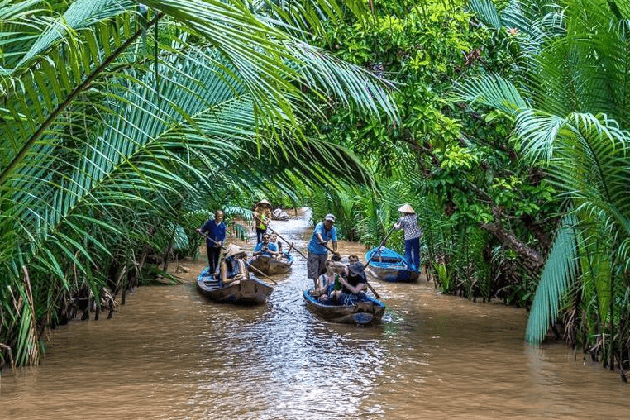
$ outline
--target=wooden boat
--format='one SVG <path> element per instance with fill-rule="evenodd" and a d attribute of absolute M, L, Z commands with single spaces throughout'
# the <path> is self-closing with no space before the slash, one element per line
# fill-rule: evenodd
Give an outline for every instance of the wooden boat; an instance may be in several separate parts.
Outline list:
<path fill-rule="evenodd" d="M 278 208 L 273 211 L 271 216 L 272 220 L 281 221 L 286 221 L 290 219 L 290 218 L 289 214 L 285 211 L 281 209 Z"/>
<path fill-rule="evenodd" d="M 330 305 L 317 301 L 319 300 L 311 295 L 312 288 L 303 291 L 303 295 L 307 308 L 316 315 L 327 321 L 343 323 L 366 324 L 374 323 L 380 321 L 384 313 L 385 305 L 381 302 L 373 297 L 367 296 L 365 301 L 361 301 L 351 305 Z"/>
<path fill-rule="evenodd" d="M 209 299 L 218 302 L 225 302 L 246 305 L 254 305 L 264 303 L 273 290 L 272 287 L 253 276 L 248 279 L 237 280 L 224 286 L 221 286 L 218 279 L 210 272 L 208 267 L 198 275 L 197 288 L 200 293 Z"/>
<path fill-rule="evenodd" d="M 369 262 L 365 269 L 366 276 L 370 279 L 376 279 L 391 282 L 405 282 L 410 283 L 417 282 L 419 275 L 419 271 L 410 269 L 409 265 L 403 256 L 388 248 L 384 247 L 377 247 L 367 252 L 364 259 Z"/>
<path fill-rule="evenodd" d="M 285 252 L 278 258 L 267 255 L 258 255 L 250 260 L 248 266 L 249 270 L 255 273 L 257 270 L 266 275 L 283 274 L 290 272 L 293 262 L 293 256 L 287 252 Z"/>

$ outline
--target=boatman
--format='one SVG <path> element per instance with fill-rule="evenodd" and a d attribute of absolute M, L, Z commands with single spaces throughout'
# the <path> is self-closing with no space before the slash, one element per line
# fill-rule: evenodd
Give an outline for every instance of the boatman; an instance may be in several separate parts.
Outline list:
<path fill-rule="evenodd" d="M 309 278 L 316 282 L 318 277 L 322 274 L 326 272 L 326 262 L 329 248 L 327 242 L 332 241 L 333 260 L 340 260 L 341 256 L 337 251 L 337 238 L 336 229 L 334 226 L 335 216 L 331 214 L 327 214 L 323 222 L 318 223 L 315 228 L 308 246 L 308 259 L 307 266 Z"/>
<path fill-rule="evenodd" d="M 271 220 L 271 211 L 272 205 L 265 199 L 263 199 L 257 203 L 254 209 L 253 218 L 254 216 L 254 227 L 256 232 L 257 240 L 257 244 L 261 243 L 264 235 Z"/>
<path fill-rule="evenodd" d="M 405 259 L 409 265 L 411 270 L 418 271 L 420 270 L 420 247 L 419 242 L 422 235 L 422 231 L 418 226 L 417 215 L 412 207 L 408 204 L 405 204 L 398 209 L 401 215 L 401 216 L 394 225 L 395 229 L 404 231 Z"/>
<path fill-rule="evenodd" d="M 199 229 L 196 230 L 206 237 L 207 254 L 209 270 L 210 273 L 215 273 L 217 269 L 223 243 L 226 237 L 226 226 L 223 222 L 224 215 L 222 211 L 218 210 L 214 213 L 214 220 L 209 220 Z"/>

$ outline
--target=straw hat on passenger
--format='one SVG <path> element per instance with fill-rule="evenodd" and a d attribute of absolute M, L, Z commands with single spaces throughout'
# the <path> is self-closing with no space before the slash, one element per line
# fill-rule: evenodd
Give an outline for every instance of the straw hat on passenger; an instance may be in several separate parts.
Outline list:
<path fill-rule="evenodd" d="M 398 209 L 399 212 L 404 213 L 415 213 L 414 209 L 408 204 L 405 204 Z"/>
<path fill-rule="evenodd" d="M 226 252 L 225 256 L 227 257 L 231 257 L 235 256 L 239 257 L 243 257 L 247 254 L 246 253 L 242 248 L 236 245 L 232 244 L 231 244 L 226 248 Z"/>

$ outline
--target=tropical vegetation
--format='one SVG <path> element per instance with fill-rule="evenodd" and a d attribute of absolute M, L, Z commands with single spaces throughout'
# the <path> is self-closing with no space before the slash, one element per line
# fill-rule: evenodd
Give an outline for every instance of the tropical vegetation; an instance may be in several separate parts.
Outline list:
<path fill-rule="evenodd" d="M 194 254 L 201 240 L 192 233 L 217 206 L 225 208 L 227 219 L 251 217 L 250 204 L 263 197 L 284 206 L 309 205 L 315 220 L 332 210 L 342 236 L 373 247 L 390 231 L 402 203 L 412 204 L 424 229 L 422 254 L 427 275 L 441 291 L 475 299 L 496 299 L 530 309 L 526 340 L 538 344 L 553 333 L 625 375 L 630 357 L 629 210 L 625 188 L 628 183 L 630 6 L 627 1 L 581 0 L 576 1 L 458 0 L 416 2 L 411 0 L 197 1 L 72 1 L 0 0 L 0 146 L 3 151 L 0 161 L 0 363 L 36 364 L 46 329 L 64 322 L 92 300 L 97 309 L 112 311 L 116 295 L 163 272 L 170 251 Z M 387 245 L 401 250 L 401 232 L 394 232 Z M 232 233 L 245 235 L 237 223 Z"/>
<path fill-rule="evenodd" d="M 287 3 L 208 0 L 160 1 L 79 0 L 75 1 L 1 0 L 0 5 L 0 269 L 0 364 L 37 364 L 47 329 L 64 323 L 82 310 L 86 318 L 90 309 L 114 311 L 116 297 L 140 282 L 148 281 L 165 268 L 170 251 L 195 248 L 202 242 L 191 233 L 212 210 L 224 205 L 228 218 L 250 216 L 248 203 L 259 193 L 294 194 L 335 180 L 372 185 L 370 174 L 343 148 L 314 137 L 311 116 L 322 114 L 332 100 L 351 109 L 396 121 L 396 111 L 388 96 L 389 85 L 361 68 L 343 62 L 304 42 L 303 33 L 318 34 L 324 19 L 336 19 L 346 9 L 360 20 L 365 18 L 362 2 L 321 0 Z M 323 164 L 310 165 L 312 158 Z"/>
<path fill-rule="evenodd" d="M 346 225 L 365 243 L 377 244 L 396 218 L 396 207 L 407 201 L 414 206 L 425 229 L 423 258 L 429 273 L 443 292 L 458 293 L 473 299 L 501 298 L 507 303 L 531 308 L 526 339 L 537 344 L 553 333 L 610 367 L 619 369 L 624 379 L 630 355 L 628 257 L 628 215 L 626 187 L 628 183 L 628 38 L 630 7 L 626 1 L 531 2 L 482 0 L 415 3 L 402 0 L 373 2 L 373 13 L 378 23 L 370 32 L 356 26 L 349 18 L 344 25 L 330 25 L 323 44 L 339 56 L 385 75 L 399 87 L 395 95 L 401 116 L 400 126 L 387 126 L 347 113 L 335 113 L 329 126 L 344 126 L 344 130 L 323 130 L 325 137 L 361 153 L 370 152 L 365 164 L 374 171 L 384 194 L 375 198 L 359 187 L 325 199 L 348 219 L 360 222 Z M 395 237 L 390 246 L 401 247 Z"/>
<path fill-rule="evenodd" d="M 424 229 L 424 259 L 430 275 L 443 292 L 460 294 L 473 299 L 499 298 L 510 304 L 529 306 L 536 287 L 536 280 L 544 261 L 543 256 L 551 244 L 551 232 L 556 218 L 555 189 L 544 176 L 540 167 L 522 162 L 517 145 L 509 141 L 512 124 L 505 114 L 491 109 L 474 112 L 462 101 L 453 101 L 453 83 L 491 71 L 509 76 L 515 75 L 519 58 L 513 51 L 511 35 L 506 31 L 492 31 L 480 24 L 463 1 L 417 3 L 405 1 L 387 1 L 374 4 L 376 23 L 372 31 L 361 30 L 349 17 L 346 25 L 330 25 L 323 45 L 343 58 L 372 69 L 393 82 L 397 88 L 394 97 L 400 111 L 401 123 L 388 125 L 346 112 L 336 112 L 323 122 L 322 132 L 326 139 L 348 147 L 359 155 L 366 155 L 365 165 L 373 171 L 384 195 L 374 197 L 369 190 L 357 188 L 327 200 L 332 205 L 337 205 L 347 229 L 366 244 L 377 245 L 390 229 L 398 215 L 397 208 L 407 201 L 416 209 Z M 402 247 L 401 233 L 395 232 L 389 241 L 391 247 Z"/>
<path fill-rule="evenodd" d="M 474 3 L 475 9 L 486 24 L 498 29 L 507 28 L 515 40 L 522 61 L 517 78 L 506 79 L 496 74 L 487 74 L 461 85 L 458 90 L 461 98 L 472 103 L 480 103 L 502 112 L 514 121 L 514 141 L 518 144 L 525 159 L 544 168 L 546 176 L 558 191 L 562 199 L 552 247 L 547 257 L 530 315 L 527 332 L 528 340 L 537 342 L 543 339 L 550 324 L 559 315 L 565 338 L 574 345 L 580 345 L 611 368 L 627 369 L 630 352 L 630 293 L 629 274 L 630 210 L 627 191 L 630 172 L 628 149 L 630 142 L 628 104 L 630 89 L 627 81 L 630 76 L 629 57 L 630 3 L 623 1 L 582 0 L 552 4 L 540 3 L 506 7 L 500 15 L 491 3 L 480 1 Z"/>

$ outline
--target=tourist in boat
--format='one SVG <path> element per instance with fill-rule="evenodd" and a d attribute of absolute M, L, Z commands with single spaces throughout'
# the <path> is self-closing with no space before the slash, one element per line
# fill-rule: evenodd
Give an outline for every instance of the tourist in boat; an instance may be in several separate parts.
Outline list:
<path fill-rule="evenodd" d="M 272 207 L 270 203 L 265 198 L 259 202 L 255 206 L 253 215 L 254 217 L 254 227 L 256 232 L 257 238 L 257 244 L 261 243 L 264 235 L 271 220 L 271 211 Z"/>
<path fill-rule="evenodd" d="M 328 256 L 328 242 L 332 241 L 332 248 L 334 259 L 340 259 L 340 255 L 337 251 L 337 234 L 334 226 L 335 216 L 331 214 L 327 214 L 323 221 L 318 223 L 315 228 L 308 246 L 307 270 L 309 278 L 316 282 L 319 276 L 326 272 L 326 263 Z"/>
<path fill-rule="evenodd" d="M 227 248 L 224 258 L 221 260 L 220 269 L 220 277 L 221 285 L 227 285 L 237 280 L 248 279 L 249 277 L 249 273 L 247 269 L 245 261 L 243 260 L 246 256 L 246 252 L 241 247 L 231 244 Z"/>
<path fill-rule="evenodd" d="M 345 267 L 344 275 L 340 277 L 340 281 L 342 288 L 336 299 L 341 304 L 349 305 L 366 299 L 365 292 L 367 288 L 367 280 L 365 274 L 365 266 L 358 261 L 358 257 L 355 259 L 348 259 L 353 261 Z"/>
<path fill-rule="evenodd" d="M 420 269 L 420 247 L 419 242 L 422 235 L 422 230 L 418 227 L 417 220 L 417 215 L 413 209 L 409 204 L 405 204 L 398 209 L 401 215 L 394 227 L 395 229 L 404 231 L 405 257 L 410 269 L 416 271 Z"/>
<path fill-rule="evenodd" d="M 259 255 L 265 255 L 275 257 L 279 256 L 278 246 L 273 242 L 271 242 L 271 235 L 266 232 L 263 236 L 262 241 L 256 245 L 254 249 L 253 256 L 255 257 Z"/>
<path fill-rule="evenodd" d="M 206 237 L 206 241 L 207 255 L 209 270 L 211 273 L 215 273 L 217 269 L 223 243 L 226 237 L 226 226 L 223 221 L 224 217 L 224 213 L 218 209 L 214 214 L 214 219 L 209 220 L 200 228 L 196 230 Z"/>
<path fill-rule="evenodd" d="M 280 255 L 281 257 L 283 252 L 282 248 L 282 244 L 281 241 L 278 240 L 278 235 L 274 233 L 273 232 L 270 236 L 270 242 L 276 245 L 278 251 Z"/>
<path fill-rule="evenodd" d="M 318 297 L 319 301 L 323 303 L 327 303 L 334 294 L 339 294 L 342 288 L 339 274 L 334 271 L 335 263 L 331 260 L 327 260 L 325 264 L 326 272 L 318 277 L 316 285 L 311 294 L 315 297 Z"/>

